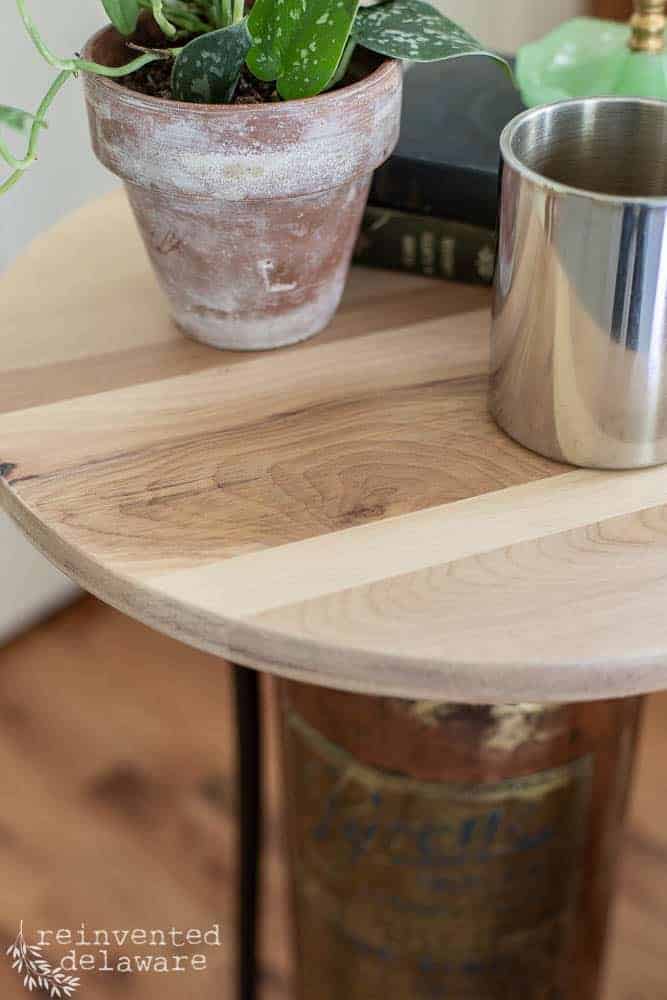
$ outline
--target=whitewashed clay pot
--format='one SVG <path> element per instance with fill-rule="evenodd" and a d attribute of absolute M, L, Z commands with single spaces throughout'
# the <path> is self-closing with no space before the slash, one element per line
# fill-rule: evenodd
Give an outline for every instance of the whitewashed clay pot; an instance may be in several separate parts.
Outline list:
<path fill-rule="evenodd" d="M 85 92 L 94 151 L 103 164 L 122 178 L 147 249 L 177 324 L 188 336 L 221 349 L 268 349 L 295 342 L 317 333 L 327 325 L 339 304 L 373 170 L 389 156 L 399 136 L 402 70 L 398 62 L 377 59 L 358 82 L 311 99 L 256 105 L 195 105 L 146 96 L 100 76 L 85 74 Z M 85 49 L 85 57 L 107 65 L 120 65 L 130 57 L 122 38 L 112 27 L 95 34 Z"/>

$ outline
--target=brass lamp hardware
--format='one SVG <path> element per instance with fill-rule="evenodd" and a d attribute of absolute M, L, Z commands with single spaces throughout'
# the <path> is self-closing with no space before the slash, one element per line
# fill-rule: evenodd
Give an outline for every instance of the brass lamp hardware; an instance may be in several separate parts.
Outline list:
<path fill-rule="evenodd" d="M 634 51 L 653 53 L 660 53 L 664 51 L 665 45 L 665 29 L 667 22 L 665 11 L 667 4 L 664 0 L 634 0 L 635 11 L 630 21 L 632 31 L 629 42 L 630 48 Z"/>

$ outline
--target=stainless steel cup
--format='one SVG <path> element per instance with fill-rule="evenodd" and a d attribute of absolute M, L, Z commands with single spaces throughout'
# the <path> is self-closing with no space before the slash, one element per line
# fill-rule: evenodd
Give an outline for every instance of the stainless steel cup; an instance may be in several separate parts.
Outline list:
<path fill-rule="evenodd" d="M 495 281 L 490 402 L 491 412 L 503 430 L 522 444 L 548 457 L 582 466 L 615 469 L 645 466 L 667 462 L 667 102 L 624 98 L 593 98 L 563 102 L 530 110 L 514 119 L 501 134 L 502 176 L 499 255 Z"/>

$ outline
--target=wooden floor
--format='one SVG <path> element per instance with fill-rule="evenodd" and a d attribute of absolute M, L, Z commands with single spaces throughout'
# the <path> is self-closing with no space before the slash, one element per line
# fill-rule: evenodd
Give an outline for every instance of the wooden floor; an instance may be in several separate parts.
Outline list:
<path fill-rule="evenodd" d="M 82 973 L 81 1000 L 185 1000 L 231 1000 L 235 949 L 234 731 L 230 697 L 230 670 L 224 663 L 159 636 L 89 598 L 0 652 L 0 932 L 2 948 L 13 939 L 22 918 L 28 935 L 36 928 L 91 926 L 110 928 L 206 927 L 219 922 L 224 930 L 222 948 L 209 950 L 210 968 L 187 977 Z M 667 1000 L 667 778 L 667 695 L 649 699 L 624 857 L 605 1000 Z M 275 767 L 275 745 L 270 740 L 271 778 L 268 799 L 268 835 L 262 957 L 262 1000 L 286 1000 L 290 997 L 285 882 L 279 847 L 279 782 Z M 0 998 L 19 1000 L 27 993 L 6 959 L 0 954 Z"/>
<path fill-rule="evenodd" d="M 0 945 L 3 950 L 16 935 L 20 918 L 25 921 L 27 939 L 35 928 L 76 928 L 83 922 L 96 928 L 205 928 L 220 922 L 223 946 L 209 950 L 210 969 L 187 975 L 120 975 L 84 972 L 77 996 L 87 1000 L 127 997 L 133 1000 L 222 1000 L 233 995 L 235 936 L 234 886 L 236 877 L 234 739 L 229 667 L 223 662 L 167 639 L 89 598 L 0 652 L 0 904 Z M 263 962 L 263 1000 L 288 997 L 284 912 L 272 905 L 270 953 Z M 268 878 L 273 899 L 285 898 L 279 882 L 275 836 L 276 778 L 269 804 Z M 0 951 L 0 998 L 17 1000 L 28 994 Z"/>

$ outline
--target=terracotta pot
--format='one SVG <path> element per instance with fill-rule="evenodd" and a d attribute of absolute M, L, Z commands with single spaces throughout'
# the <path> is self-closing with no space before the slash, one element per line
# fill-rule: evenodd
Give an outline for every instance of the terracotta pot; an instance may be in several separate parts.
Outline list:
<path fill-rule="evenodd" d="M 103 164 L 123 179 L 146 246 L 179 328 L 192 337 L 219 348 L 264 349 L 296 342 L 322 330 L 331 319 L 341 295 L 373 170 L 388 157 L 398 138 L 402 84 L 401 65 L 395 61 L 377 59 L 358 82 L 312 99 L 248 106 L 197 105 L 144 96 L 106 78 L 84 74 L 85 91 L 94 151 Z M 121 65 L 129 56 L 121 35 L 109 27 L 96 34 L 86 46 L 85 57 L 107 65 Z"/>

